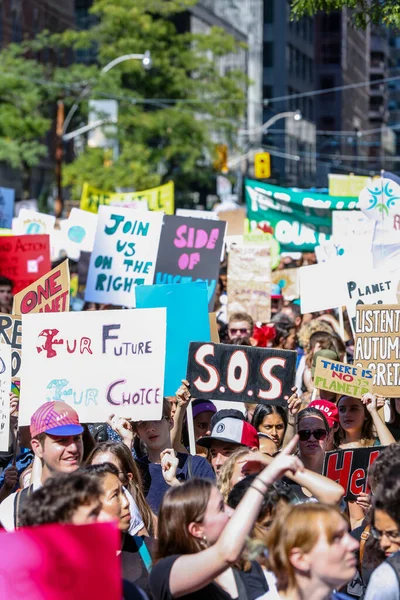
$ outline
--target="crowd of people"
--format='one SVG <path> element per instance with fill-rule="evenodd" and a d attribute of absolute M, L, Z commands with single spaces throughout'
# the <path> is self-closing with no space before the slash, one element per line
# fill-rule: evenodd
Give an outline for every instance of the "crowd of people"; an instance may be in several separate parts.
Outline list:
<path fill-rule="evenodd" d="M 0 524 L 7 531 L 53 523 L 80 525 L 112 520 L 119 525 L 123 598 L 170 600 L 183 597 L 192 598 L 255 600 L 325 600 L 331 597 L 392 600 L 400 599 L 400 440 L 398 401 L 367 394 L 360 399 L 319 390 L 313 385 L 317 357 L 347 362 L 352 360 L 351 334 L 342 337 L 333 314 L 302 315 L 298 303 L 285 301 L 279 295 L 274 298 L 271 322 L 258 327 L 247 313 L 236 313 L 225 319 L 218 315 L 222 343 L 288 349 L 297 352 L 295 385 L 285 407 L 252 403 L 235 406 L 231 403 L 221 409 L 212 400 L 192 399 L 190 382 L 184 380 L 174 396 L 164 398 L 160 421 L 136 421 L 111 415 L 106 423 L 81 424 L 75 410 L 63 401 L 46 402 L 31 416 L 30 427 L 18 427 L 18 396 L 10 393 L 11 432 L 9 452 L 0 454 Z M 353 502 L 345 500 L 343 486 L 323 475 L 324 457 L 329 450 L 369 447 L 385 446 L 368 473 L 370 491 L 361 492 Z M 12 292 L 4 278 L 0 282 L 0 303 L 3 313 L 11 310 Z M 196 453 L 189 453 L 188 407 L 190 402 Z"/>

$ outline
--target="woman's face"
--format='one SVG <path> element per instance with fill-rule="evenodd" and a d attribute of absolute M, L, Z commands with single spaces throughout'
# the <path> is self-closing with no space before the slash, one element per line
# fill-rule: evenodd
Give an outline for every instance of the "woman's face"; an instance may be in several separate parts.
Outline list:
<path fill-rule="evenodd" d="M 378 538 L 380 546 L 386 557 L 400 550 L 400 533 L 398 524 L 384 511 L 376 508 L 374 515 L 374 528 Z"/>
<path fill-rule="evenodd" d="M 122 471 L 122 467 L 118 458 L 112 453 L 108 451 L 104 452 L 97 452 L 93 458 L 90 464 L 97 465 L 107 463 L 111 463 L 118 469 L 121 482 L 125 485 L 128 485 L 132 477 L 132 474 L 128 474 Z"/>
<path fill-rule="evenodd" d="M 339 418 L 340 425 L 345 432 L 361 432 L 365 421 L 365 409 L 360 399 L 348 397 L 344 397 L 338 402 Z"/>
<path fill-rule="evenodd" d="M 287 349 L 293 350 L 296 348 L 297 338 L 296 330 L 297 329 L 293 328 L 289 330 L 289 335 L 283 342 L 282 348 Z"/>
<path fill-rule="evenodd" d="M 213 413 L 209 411 L 205 411 L 200 413 L 193 419 L 194 425 L 194 433 L 196 441 L 203 436 L 210 435 L 211 432 L 210 427 L 211 420 Z"/>
<path fill-rule="evenodd" d="M 101 497 L 102 509 L 98 519 L 102 521 L 117 520 L 119 524 L 119 529 L 124 532 L 129 531 L 131 517 L 129 505 L 129 501 L 123 490 L 122 484 L 117 476 L 108 472 L 102 479 L 102 484 L 103 492 Z"/>
<path fill-rule="evenodd" d="M 213 487 L 210 496 L 205 514 L 202 522 L 204 534 L 209 544 L 211 545 L 216 542 L 223 530 L 234 510 L 225 505 L 222 495 L 216 487 Z"/>
<path fill-rule="evenodd" d="M 262 422 L 258 427 L 258 431 L 266 434 L 277 444 L 278 448 L 281 446 L 284 437 L 285 431 L 285 427 L 284 422 L 282 418 L 279 414 L 273 412 L 265 417 Z"/>
<path fill-rule="evenodd" d="M 231 480 L 231 487 L 249 475 L 258 474 L 262 469 L 262 464 L 255 462 L 256 461 L 251 462 L 254 455 L 253 453 L 249 452 L 249 454 L 239 458 L 235 464 Z"/>
<path fill-rule="evenodd" d="M 316 416 L 306 416 L 301 419 L 298 424 L 298 433 L 300 437 L 299 442 L 299 448 L 301 457 L 310 458 L 319 456 L 326 451 L 328 436 L 325 427 L 324 421 L 320 417 Z"/>
<path fill-rule="evenodd" d="M 347 522 L 341 517 L 337 514 L 333 517 L 336 521 L 332 543 L 328 541 L 323 523 L 320 523 L 320 534 L 317 542 L 310 552 L 307 554 L 311 571 L 311 576 L 318 580 L 323 582 L 329 586 L 332 590 L 340 587 L 351 580 L 355 576 L 357 562 L 355 553 L 359 545 L 357 541 L 349 535 Z"/>

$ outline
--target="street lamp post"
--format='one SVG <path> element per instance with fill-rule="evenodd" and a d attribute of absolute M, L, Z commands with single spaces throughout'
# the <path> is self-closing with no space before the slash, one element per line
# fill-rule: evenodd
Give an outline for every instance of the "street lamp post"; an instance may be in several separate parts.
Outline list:
<path fill-rule="evenodd" d="M 110 120 L 99 120 L 92 124 L 89 128 L 83 127 L 75 131 L 68 134 L 66 132 L 71 120 L 83 98 L 87 95 L 91 88 L 90 82 L 82 91 L 75 102 L 70 109 L 66 117 L 64 119 L 64 102 L 58 101 L 56 128 L 56 179 L 57 195 L 54 208 L 56 217 L 60 218 L 63 212 L 62 179 L 63 141 L 67 141 L 86 131 L 102 125 L 106 122 L 110 122 Z M 102 68 L 100 74 L 105 74 L 117 65 L 128 60 L 141 60 L 144 69 L 149 70 L 152 65 L 151 54 L 148 49 L 142 54 L 128 54 L 115 58 Z"/>

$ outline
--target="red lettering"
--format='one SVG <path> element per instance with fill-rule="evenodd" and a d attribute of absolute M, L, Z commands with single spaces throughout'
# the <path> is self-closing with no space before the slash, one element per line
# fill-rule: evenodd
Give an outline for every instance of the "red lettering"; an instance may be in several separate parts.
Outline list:
<path fill-rule="evenodd" d="M 353 450 L 343 452 L 343 463 L 341 468 L 338 468 L 338 464 L 339 454 L 335 453 L 329 456 L 327 464 L 326 472 L 326 476 L 332 480 L 338 482 L 345 490 L 346 494 L 348 489 L 351 470 L 353 459 Z"/>
<path fill-rule="evenodd" d="M 358 496 L 364 489 L 366 474 L 364 470 L 360 468 L 355 470 L 351 477 L 349 488 L 349 492 L 355 496 Z"/>

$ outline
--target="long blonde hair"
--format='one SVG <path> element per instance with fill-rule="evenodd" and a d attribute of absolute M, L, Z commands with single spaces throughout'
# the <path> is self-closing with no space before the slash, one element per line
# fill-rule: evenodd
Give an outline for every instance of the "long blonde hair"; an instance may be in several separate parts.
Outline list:
<path fill-rule="evenodd" d="M 250 453 L 250 449 L 246 447 L 247 448 L 240 448 L 233 453 L 222 466 L 218 479 L 217 485 L 223 497 L 225 503 L 227 502 L 229 494 L 233 487 L 232 483 L 232 479 L 235 466 L 238 460 L 243 457 Z"/>

